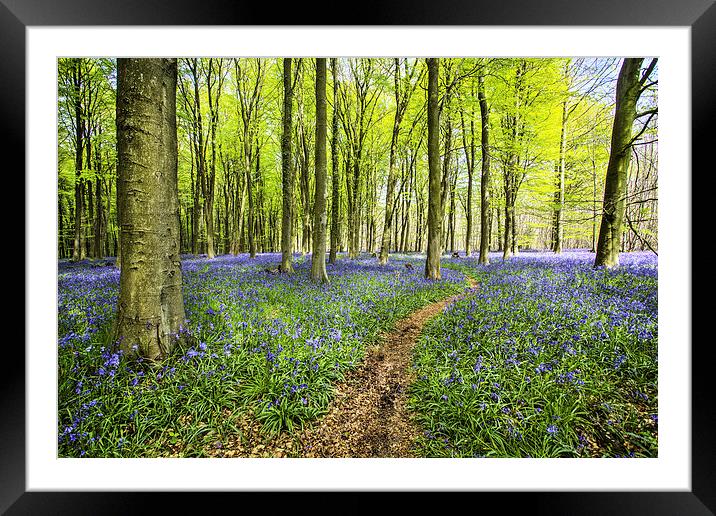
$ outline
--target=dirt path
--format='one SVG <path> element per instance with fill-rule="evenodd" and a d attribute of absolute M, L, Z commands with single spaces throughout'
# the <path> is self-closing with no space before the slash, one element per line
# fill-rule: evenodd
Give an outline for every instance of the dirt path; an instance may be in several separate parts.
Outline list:
<path fill-rule="evenodd" d="M 418 430 L 413 424 L 406 408 L 407 388 L 416 378 L 411 367 L 412 351 L 426 322 L 445 308 L 448 304 L 465 295 L 463 293 L 429 304 L 396 323 L 395 328 L 379 340 L 379 344 L 368 351 L 363 365 L 348 375 L 345 381 L 336 387 L 335 396 L 327 415 L 316 424 L 295 437 L 295 441 L 300 444 L 304 457 L 339 457 L 350 458 L 373 457 L 411 457 L 414 440 L 418 437 Z M 476 285 L 471 279 L 471 286 L 475 289 Z"/>
<path fill-rule="evenodd" d="M 377 345 L 368 350 L 363 364 L 347 375 L 345 380 L 334 388 L 335 396 L 325 416 L 302 431 L 290 436 L 286 434 L 247 450 L 238 441 L 214 452 L 214 456 L 284 457 L 288 456 L 357 458 L 372 457 L 412 457 L 413 444 L 419 432 L 412 422 L 406 407 L 407 397 L 407 388 L 415 379 L 411 366 L 412 350 L 426 322 L 451 303 L 467 294 L 470 290 L 428 305 L 397 322 L 394 329 L 380 338 Z M 259 430 L 254 424 L 244 427 L 244 442 L 260 439 Z M 477 288 L 477 284 L 470 278 L 471 291 Z"/>

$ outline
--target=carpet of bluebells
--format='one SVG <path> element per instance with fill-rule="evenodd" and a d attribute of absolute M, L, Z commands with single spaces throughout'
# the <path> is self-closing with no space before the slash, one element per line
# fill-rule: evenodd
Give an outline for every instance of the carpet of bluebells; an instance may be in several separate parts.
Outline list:
<path fill-rule="evenodd" d="M 651 253 L 622 254 L 618 269 L 593 268 L 594 253 L 566 252 L 559 256 L 549 253 L 523 253 L 505 262 L 494 253 L 489 266 L 478 265 L 477 258 L 461 259 L 455 267 L 476 279 L 480 287 L 475 293 L 450 305 L 442 314 L 428 323 L 415 350 L 414 366 L 419 380 L 411 388 L 410 405 L 424 431 L 420 441 L 421 454 L 433 457 L 656 457 L 658 423 L 657 398 L 657 257 Z"/>
<path fill-rule="evenodd" d="M 331 396 L 331 385 L 362 360 L 367 345 L 397 320 L 426 304 L 462 290 L 467 286 L 463 271 L 445 270 L 442 283 L 423 280 L 423 263 L 418 257 L 395 259 L 387 267 L 378 267 L 375 258 L 341 259 L 328 269 L 330 285 L 320 286 L 309 282 L 310 260 L 296 255 L 296 273 L 292 275 L 273 274 L 266 270 L 277 267 L 281 255 L 265 254 L 251 260 L 245 255 L 212 258 L 185 256 L 182 263 L 187 329 L 193 344 L 179 348 L 160 365 L 126 360 L 113 342 L 112 328 L 118 293 L 119 271 L 110 260 L 74 263 L 61 261 L 58 266 L 58 456 L 63 457 L 147 457 L 173 454 L 189 457 L 206 455 L 207 446 L 220 446 L 223 438 L 241 431 L 236 422 L 242 413 L 258 419 L 267 434 L 292 429 L 325 413 Z M 406 269 L 405 260 L 413 260 L 414 270 Z"/>

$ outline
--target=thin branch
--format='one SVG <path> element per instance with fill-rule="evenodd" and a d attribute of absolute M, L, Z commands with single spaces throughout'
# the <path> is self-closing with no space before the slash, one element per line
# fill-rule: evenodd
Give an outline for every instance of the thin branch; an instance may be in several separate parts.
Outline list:
<path fill-rule="evenodd" d="M 658 256 L 658 254 L 656 250 L 650 245 L 648 241 L 639 235 L 639 234 L 632 223 L 631 219 L 629 218 L 628 214 L 625 214 L 625 217 L 628 224 L 630 228 L 636 237 L 645 245 L 657 256 Z"/>

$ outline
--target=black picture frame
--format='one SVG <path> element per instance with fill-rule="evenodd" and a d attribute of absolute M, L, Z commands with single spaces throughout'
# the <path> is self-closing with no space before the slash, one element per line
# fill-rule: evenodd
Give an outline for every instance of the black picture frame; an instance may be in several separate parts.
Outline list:
<path fill-rule="evenodd" d="M 507 0 L 492 2 L 461 0 L 426 1 L 395 0 L 388 2 L 366 1 L 356 4 L 351 12 L 336 10 L 336 3 L 318 7 L 300 2 L 285 7 L 276 2 L 239 2 L 227 0 L 206 0 L 196 3 L 189 0 L 135 0 L 113 1 L 79 0 L 0 0 L 0 96 L 3 157 L 19 157 L 12 169 L 6 166 L 7 176 L 24 178 L 14 191 L 32 195 L 26 181 L 24 156 L 16 150 L 24 147 L 26 94 L 25 73 L 25 30 L 28 26 L 143 25 L 346 25 L 399 25 L 621 26 L 687 26 L 691 28 L 692 169 L 712 173 L 710 150 L 714 140 L 712 117 L 716 95 L 716 7 L 713 0 L 601 0 Z M 716 514 L 716 470 L 714 434 L 713 384 L 711 380 L 710 340 L 692 338 L 683 348 L 691 346 L 692 368 L 691 492 L 550 492 L 468 493 L 470 506 L 486 508 L 492 503 L 515 512 L 562 514 Z M 10 514 L 124 514 L 151 510 L 153 502 L 160 504 L 162 512 L 186 511 L 189 493 L 69 492 L 25 492 L 25 351 L 19 346 L 7 345 L 3 352 L 3 372 L 0 376 L 0 511 Z M 238 508 L 259 493 L 211 493 L 210 506 Z M 702 323 L 709 302 L 698 303 L 692 288 L 692 323 Z M 305 493 L 291 493 L 291 506 L 315 507 L 315 500 L 304 506 Z M 365 493 L 344 493 L 341 503 L 351 505 Z M 320 495 L 320 505 L 332 506 L 327 492 Z M 344 13 L 330 19 L 317 17 L 317 13 Z M 693 184 L 697 174 L 692 174 L 692 206 L 697 206 Z M 425 492 L 409 493 L 418 502 Z M 704 220 L 691 215 L 694 225 Z M 692 225 L 692 237 L 700 234 Z M 33 307 L 23 304 L 26 314 Z M 31 271 L 23 268 L 26 280 Z M 454 507 L 462 498 L 449 502 Z"/>

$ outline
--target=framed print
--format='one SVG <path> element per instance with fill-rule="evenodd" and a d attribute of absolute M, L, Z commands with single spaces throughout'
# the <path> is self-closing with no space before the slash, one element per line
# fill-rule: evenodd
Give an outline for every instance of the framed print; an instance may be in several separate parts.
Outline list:
<path fill-rule="evenodd" d="M 704 219 L 691 216 L 701 175 L 712 137 L 716 10 L 711 1 L 689 0 L 675 7 L 665 0 L 644 5 L 636 0 L 595 5 L 591 2 L 517 1 L 482 5 L 470 2 L 361 4 L 350 24 L 317 18 L 303 5 L 283 11 L 272 6 L 214 1 L 196 3 L 120 2 L 0 0 L 1 67 L 4 148 L 6 155 L 21 158 L 6 178 L 25 178 L 18 188 L 25 192 L 25 350 L 7 345 L 9 366 L 2 378 L 0 508 L 9 514 L 129 512 L 142 508 L 155 496 L 169 510 L 187 503 L 185 492 L 211 492 L 212 501 L 226 503 L 255 492 L 284 491 L 291 497 L 303 492 L 339 493 L 355 497 L 366 492 L 399 491 L 418 497 L 424 492 L 461 492 L 471 504 L 484 495 L 499 504 L 506 493 L 521 510 L 556 513 L 679 514 L 712 514 L 716 509 L 714 458 L 708 340 L 694 338 L 693 325 L 705 308 L 692 294 L 692 239 L 703 238 L 697 229 Z M 659 180 L 662 184 L 659 211 L 661 270 L 659 275 L 658 454 L 648 458 L 450 459 L 432 459 L 214 458 L 78 458 L 58 455 L 55 342 L 57 302 L 56 185 L 53 178 L 57 166 L 57 62 L 62 57 L 245 57 L 323 57 L 377 56 L 618 57 L 659 57 Z M 268 263 L 264 275 L 274 274 Z M 557 424 L 546 430 L 556 434 Z"/>

